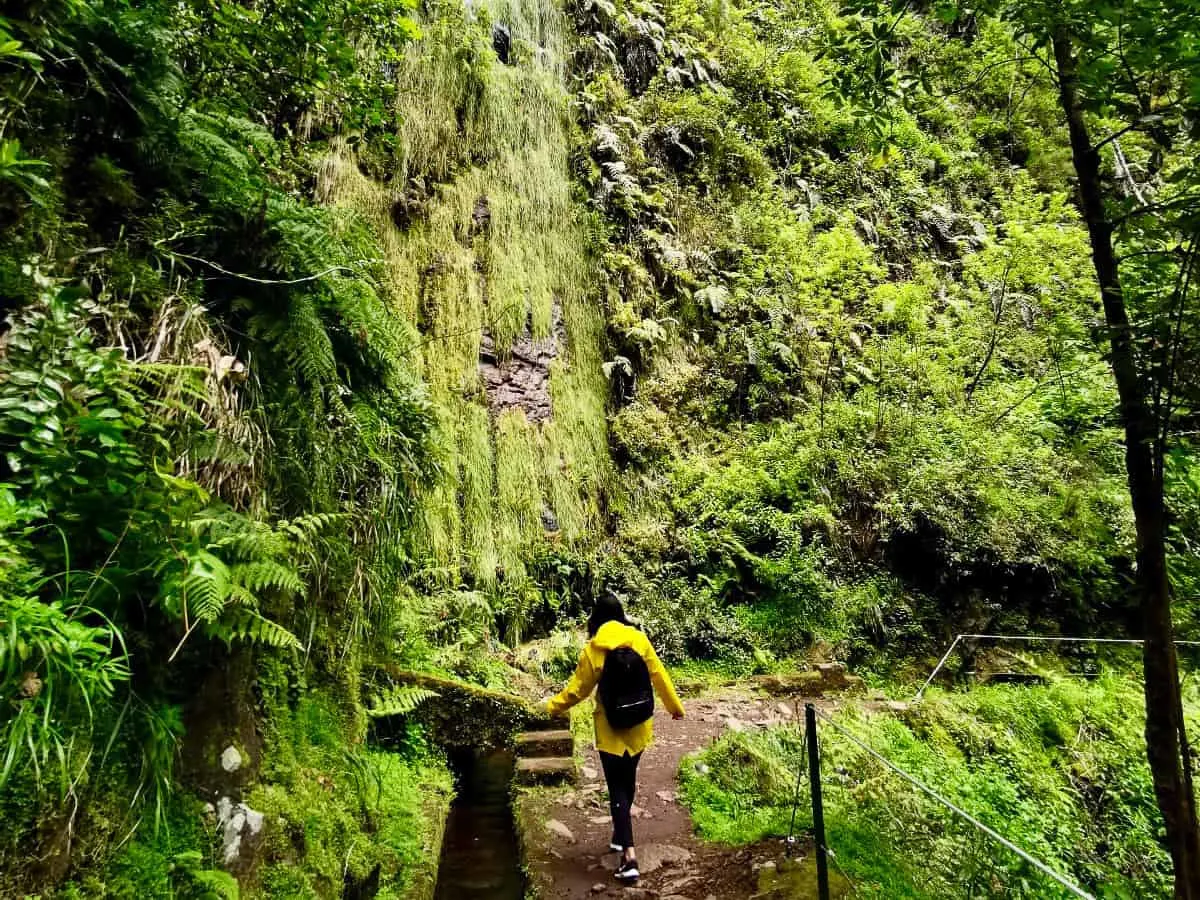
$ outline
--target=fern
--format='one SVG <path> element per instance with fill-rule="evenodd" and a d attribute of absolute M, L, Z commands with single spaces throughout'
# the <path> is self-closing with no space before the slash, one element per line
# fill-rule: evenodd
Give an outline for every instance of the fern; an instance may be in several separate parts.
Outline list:
<path fill-rule="evenodd" d="M 333 346 L 312 292 L 297 292 L 292 295 L 283 332 L 277 332 L 280 348 L 287 359 L 289 365 L 300 373 L 310 385 L 319 385 L 337 380 L 337 362 Z"/>
<path fill-rule="evenodd" d="M 257 593 L 269 588 L 293 594 L 300 593 L 304 587 L 303 581 L 293 569 L 275 560 L 267 559 L 258 559 L 253 561 L 235 565 L 232 574 L 237 583 L 245 587 L 252 592 Z"/>
<path fill-rule="evenodd" d="M 244 608 L 239 608 L 209 630 L 210 635 L 221 639 L 228 644 L 235 640 L 247 641 L 285 649 L 303 649 L 301 642 L 292 632 L 277 623 L 265 618 L 255 610 Z"/>
<path fill-rule="evenodd" d="M 230 579 L 230 571 L 223 561 L 207 551 L 200 551 L 191 558 L 189 568 L 180 585 L 183 596 L 183 601 L 194 618 L 202 622 L 213 622 L 218 618 L 224 608 L 229 593 Z"/>
<path fill-rule="evenodd" d="M 184 640 L 201 624 L 205 633 L 229 643 L 239 639 L 281 647 L 300 647 L 299 641 L 288 630 L 264 617 L 259 610 L 260 600 L 267 591 L 283 598 L 303 593 L 306 585 L 297 563 L 309 555 L 308 536 L 337 518 L 330 515 L 303 517 L 274 526 L 221 506 L 205 505 L 193 515 L 175 523 L 178 539 L 166 542 L 170 548 L 153 569 L 160 578 L 159 605 L 168 615 L 187 624 Z M 164 475 L 164 482 L 181 491 L 189 491 L 186 480 Z M 197 495 L 203 502 L 208 503 L 207 495 Z"/>
<path fill-rule="evenodd" d="M 412 713 L 423 703 L 439 696 L 438 692 L 412 685 L 402 685 L 389 688 L 373 696 L 368 714 L 374 718 L 407 715 Z"/>
<path fill-rule="evenodd" d="M 305 543 L 320 533 L 329 529 L 338 524 L 345 523 L 349 517 L 343 513 L 314 513 L 287 520 L 281 520 L 276 527 L 277 533 L 286 533 L 295 541 Z"/>

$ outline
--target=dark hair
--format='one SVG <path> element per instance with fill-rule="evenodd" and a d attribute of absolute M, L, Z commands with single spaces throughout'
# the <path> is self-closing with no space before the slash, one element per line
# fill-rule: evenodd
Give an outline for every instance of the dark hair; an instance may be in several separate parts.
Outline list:
<path fill-rule="evenodd" d="M 631 624 L 625 615 L 620 598 L 614 592 L 606 591 L 596 602 L 589 616 L 588 623 L 588 637 L 594 637 L 600 628 L 605 624 L 611 621 L 616 621 L 627 625 Z"/>

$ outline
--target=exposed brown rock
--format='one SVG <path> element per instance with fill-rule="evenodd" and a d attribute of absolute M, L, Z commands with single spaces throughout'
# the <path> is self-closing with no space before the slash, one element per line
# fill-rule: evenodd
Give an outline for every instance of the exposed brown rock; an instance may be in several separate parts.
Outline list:
<path fill-rule="evenodd" d="M 479 371 L 485 385 L 489 407 L 495 415 L 510 409 L 521 409 L 530 422 L 548 421 L 553 415 L 549 386 L 550 367 L 565 345 L 566 335 L 562 321 L 560 305 L 556 302 L 553 309 L 551 335 L 545 338 L 535 340 L 528 325 L 505 354 L 498 352 L 492 336 L 485 330 L 480 348 Z"/>

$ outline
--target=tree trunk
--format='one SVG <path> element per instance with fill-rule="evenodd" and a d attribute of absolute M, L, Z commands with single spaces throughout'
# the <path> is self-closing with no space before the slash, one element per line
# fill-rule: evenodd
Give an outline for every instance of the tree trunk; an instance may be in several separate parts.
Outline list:
<path fill-rule="evenodd" d="M 1066 116 L 1083 213 L 1087 227 L 1111 345 L 1111 364 L 1118 392 L 1126 445 L 1126 466 L 1137 536 L 1137 585 L 1142 621 L 1147 753 L 1158 805 L 1162 814 L 1175 874 L 1176 900 L 1200 900 L 1200 843 L 1172 625 L 1165 541 L 1166 522 L 1161 462 L 1156 444 L 1156 425 L 1136 361 L 1132 330 L 1121 287 L 1113 242 L 1113 228 L 1104 211 L 1099 154 L 1094 150 L 1078 94 L 1076 54 L 1068 31 L 1060 26 L 1052 37 L 1058 73 L 1061 105 Z"/>

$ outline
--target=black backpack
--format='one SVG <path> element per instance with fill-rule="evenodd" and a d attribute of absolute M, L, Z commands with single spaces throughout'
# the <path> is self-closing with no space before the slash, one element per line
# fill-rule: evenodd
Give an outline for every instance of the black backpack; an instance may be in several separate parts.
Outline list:
<path fill-rule="evenodd" d="M 598 693 L 606 717 L 610 725 L 617 730 L 629 729 L 650 719 L 654 709 L 654 698 L 649 671 L 641 655 L 628 646 L 613 649 L 608 652 L 599 682 Z"/>

